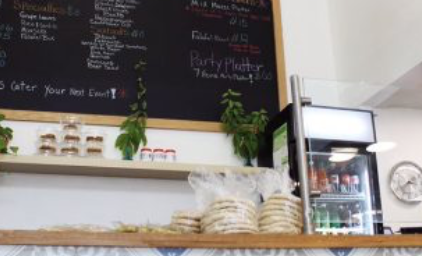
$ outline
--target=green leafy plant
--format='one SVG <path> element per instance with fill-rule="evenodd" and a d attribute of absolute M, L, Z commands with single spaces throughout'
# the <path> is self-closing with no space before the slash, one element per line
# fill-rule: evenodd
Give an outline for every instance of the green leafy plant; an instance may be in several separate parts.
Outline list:
<path fill-rule="evenodd" d="M 135 67 L 139 74 L 138 78 L 137 91 L 137 101 L 130 105 L 131 114 L 127 117 L 123 123 L 121 124 L 120 129 L 122 132 L 118 137 L 115 142 L 115 147 L 119 149 L 122 153 L 124 159 L 128 160 L 132 159 L 134 154 L 138 151 L 140 145 L 147 145 L 147 139 L 146 134 L 147 118 L 148 118 L 147 113 L 146 88 L 142 77 L 145 71 L 146 67 L 146 62 L 140 61 Z"/>
<path fill-rule="evenodd" d="M 223 94 L 221 103 L 225 108 L 221 116 L 221 120 L 223 124 L 223 129 L 227 134 L 228 136 L 232 136 L 232 141 L 234 149 L 234 153 L 245 160 L 247 165 L 251 166 L 251 160 L 257 157 L 260 145 L 263 141 L 265 128 L 269 120 L 265 109 L 261 109 L 260 111 L 254 111 L 248 114 L 245 111 L 243 105 L 240 101 L 241 94 L 230 89 Z"/>
<path fill-rule="evenodd" d="M 0 154 L 9 154 L 11 153 L 16 154 L 18 150 L 18 147 L 9 147 L 9 143 L 13 138 L 13 131 L 12 129 L 8 127 L 3 127 L 1 124 L 0 127 Z M 0 122 L 2 122 L 5 118 L 6 117 L 2 114 L 0 114 Z"/>

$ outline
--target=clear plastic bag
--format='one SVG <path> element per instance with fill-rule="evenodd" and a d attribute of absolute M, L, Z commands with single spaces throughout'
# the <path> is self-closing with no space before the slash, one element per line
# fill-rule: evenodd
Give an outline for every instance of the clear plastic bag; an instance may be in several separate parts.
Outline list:
<path fill-rule="evenodd" d="M 293 195 L 292 192 L 294 189 L 294 184 L 289 175 L 287 167 L 283 170 L 274 170 L 268 169 L 261 172 L 258 176 L 257 183 L 258 190 L 261 194 L 264 200 L 264 202 L 260 209 L 258 218 L 259 232 L 264 233 L 299 234 L 301 234 L 303 225 L 302 216 L 301 199 Z"/>
<path fill-rule="evenodd" d="M 228 233 L 256 233 L 258 230 L 256 207 L 258 195 L 257 190 L 256 177 L 254 176 L 230 171 L 226 169 L 223 173 L 219 173 L 212 171 L 200 170 L 190 174 L 188 179 L 190 184 L 195 192 L 199 209 L 203 210 L 203 215 L 201 221 L 201 231 L 205 233 L 225 234 Z"/>
<path fill-rule="evenodd" d="M 277 169 L 279 170 L 269 169 L 263 170 L 258 174 L 257 179 L 257 190 L 262 196 L 265 202 L 272 194 L 280 194 L 291 195 L 294 188 L 294 183 L 290 176 L 287 168 L 283 169 Z"/>

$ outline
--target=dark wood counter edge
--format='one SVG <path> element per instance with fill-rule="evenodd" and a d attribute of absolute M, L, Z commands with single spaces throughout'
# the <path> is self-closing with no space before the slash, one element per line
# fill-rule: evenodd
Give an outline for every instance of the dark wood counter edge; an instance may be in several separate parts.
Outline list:
<path fill-rule="evenodd" d="M 0 245 L 26 245 L 49 246 L 88 246 L 121 247 L 156 248 L 214 248 L 237 249 L 287 249 L 310 248 L 377 248 L 422 247 L 422 235 L 367 236 L 319 236 L 315 235 L 309 236 L 301 235 L 297 236 L 275 235 L 174 235 L 152 234 L 132 234 L 108 233 L 55 232 L 31 231 L 0 231 Z"/>

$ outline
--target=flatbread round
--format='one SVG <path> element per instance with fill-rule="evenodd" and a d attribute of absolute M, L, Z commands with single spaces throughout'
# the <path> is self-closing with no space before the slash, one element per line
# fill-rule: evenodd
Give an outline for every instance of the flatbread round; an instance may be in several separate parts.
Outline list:
<path fill-rule="evenodd" d="M 263 203 L 263 207 L 275 206 L 288 207 L 299 210 L 303 209 L 302 208 L 302 206 L 298 204 L 289 201 L 277 200 L 270 200 L 272 201 L 267 201 Z"/>
<path fill-rule="evenodd" d="M 292 230 L 296 230 L 301 231 L 302 229 L 302 227 L 299 227 L 291 224 L 285 223 L 275 223 L 273 224 L 264 226 L 260 226 L 259 228 L 260 232 L 266 232 L 270 231 L 277 230 L 281 232 L 283 230 L 288 230 L 288 231 Z"/>
<path fill-rule="evenodd" d="M 280 221 L 282 222 L 276 222 L 269 224 L 265 225 L 261 225 L 260 223 L 259 228 L 261 230 L 267 230 L 273 228 L 277 228 L 281 227 L 286 228 L 299 228 L 297 229 L 303 228 L 300 226 L 292 223 L 286 222 Z"/>
<path fill-rule="evenodd" d="M 297 211 L 302 212 L 302 207 L 297 206 L 293 204 L 285 202 L 280 202 L 278 203 L 271 203 L 263 204 L 261 208 L 261 209 L 268 208 L 288 208 Z"/>
<path fill-rule="evenodd" d="M 244 224 L 232 224 L 228 225 L 215 225 L 211 226 L 205 230 L 203 231 L 206 233 L 220 233 L 237 230 L 241 230 L 253 232 L 258 232 L 258 227 L 254 225 Z"/>
<path fill-rule="evenodd" d="M 262 209 L 259 213 L 259 218 L 261 218 L 263 216 L 271 216 L 269 215 L 278 216 L 293 217 L 298 219 L 302 219 L 302 214 L 301 210 L 299 213 L 299 211 L 287 208 L 278 208 L 274 207 L 276 208 L 268 208 Z"/>
<path fill-rule="evenodd" d="M 224 218 L 215 222 L 202 226 L 202 229 L 205 230 L 210 228 L 213 226 L 218 226 L 235 225 L 239 224 L 241 225 L 245 225 L 258 226 L 258 222 L 255 220 L 246 219 L 232 218 Z"/>
<path fill-rule="evenodd" d="M 219 198 L 214 201 L 210 206 L 211 207 L 212 207 L 221 203 L 231 203 L 247 205 L 251 207 L 251 208 L 255 208 L 256 206 L 254 202 L 248 199 L 246 199 L 235 197 L 225 197 L 223 198 Z"/>
<path fill-rule="evenodd" d="M 181 219 L 172 219 L 172 220 L 171 224 L 178 225 L 182 225 L 186 226 L 195 227 L 199 228 L 200 226 L 200 221 L 195 220 Z"/>
<path fill-rule="evenodd" d="M 267 200 L 267 201 L 276 200 L 281 200 L 290 201 L 297 204 L 301 204 L 302 201 L 301 198 L 298 197 L 290 194 L 285 194 L 277 193 L 279 194 L 274 194 L 270 196 Z"/>
<path fill-rule="evenodd" d="M 241 203 L 225 202 L 220 202 L 222 203 L 214 204 L 207 209 L 207 212 L 214 211 L 224 210 L 231 209 L 241 209 L 249 211 L 253 214 L 256 213 L 256 207 L 251 207 L 250 205 Z"/>
<path fill-rule="evenodd" d="M 260 230 L 260 233 L 267 234 L 282 234 L 293 235 L 297 235 L 302 233 L 302 231 L 301 229 L 287 228 L 277 228 L 277 227 L 275 228 L 263 230 Z"/>
<path fill-rule="evenodd" d="M 240 229 L 231 229 L 233 230 L 228 230 L 221 233 L 222 234 L 256 234 L 259 232 L 255 231 Z"/>
<path fill-rule="evenodd" d="M 202 213 L 198 211 L 177 211 L 173 213 L 172 218 L 177 219 L 181 219 L 196 220 L 200 220 L 202 216 Z"/>
<path fill-rule="evenodd" d="M 288 223 L 301 227 L 303 226 L 303 222 L 300 220 L 299 220 L 296 218 L 287 217 L 283 216 L 270 216 L 259 220 L 259 225 L 261 226 L 265 226 L 278 223 Z"/>
<path fill-rule="evenodd" d="M 268 217 L 275 217 L 277 216 L 289 218 L 300 220 L 302 219 L 302 214 L 297 212 L 292 211 L 288 211 L 282 210 L 284 211 L 276 210 L 264 210 L 266 211 L 261 211 L 261 212 L 258 219 L 260 220 L 264 219 Z"/>
<path fill-rule="evenodd" d="M 275 210 L 283 210 L 287 211 L 292 212 L 302 213 L 302 209 L 301 207 L 297 207 L 292 205 L 281 203 L 279 204 L 267 204 L 262 206 L 260 210 L 262 213 L 262 211 Z"/>
<path fill-rule="evenodd" d="M 173 230 L 179 231 L 183 233 L 200 233 L 200 229 L 199 228 L 195 228 L 187 226 L 179 225 L 170 225 Z"/>
<path fill-rule="evenodd" d="M 222 212 L 218 214 L 208 215 L 201 219 L 201 226 L 203 226 L 204 227 L 216 222 L 226 219 L 231 219 L 236 220 L 239 222 L 243 220 L 252 221 L 256 221 L 257 218 L 252 218 L 248 215 L 236 213 L 235 212 L 231 213 L 227 212 Z"/>
<path fill-rule="evenodd" d="M 239 209 L 233 208 L 226 208 L 228 209 L 218 210 L 211 210 L 205 214 L 201 220 L 213 216 L 224 214 L 235 214 L 239 216 L 244 216 L 244 218 L 249 218 L 256 219 L 258 215 L 256 211 L 251 211 L 248 209 L 243 209 L 237 208 Z"/>

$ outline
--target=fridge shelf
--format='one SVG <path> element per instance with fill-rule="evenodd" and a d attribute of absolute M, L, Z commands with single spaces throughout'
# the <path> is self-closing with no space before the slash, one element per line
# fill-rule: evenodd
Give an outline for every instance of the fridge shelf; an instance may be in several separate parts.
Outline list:
<path fill-rule="evenodd" d="M 312 191 L 311 196 L 311 200 L 315 202 L 346 202 L 361 201 L 365 201 L 366 199 L 364 195 L 362 194 L 345 194 L 317 193 L 313 193 Z"/>

